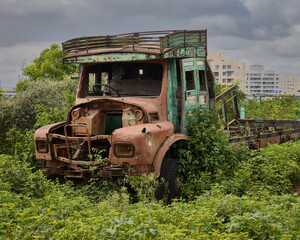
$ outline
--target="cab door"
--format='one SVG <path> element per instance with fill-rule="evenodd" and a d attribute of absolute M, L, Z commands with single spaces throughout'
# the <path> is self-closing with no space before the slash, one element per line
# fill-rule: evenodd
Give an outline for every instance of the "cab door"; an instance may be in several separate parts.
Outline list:
<path fill-rule="evenodd" d="M 209 109 L 209 99 L 207 79 L 206 73 L 205 60 L 198 58 L 189 58 L 180 60 L 181 72 L 182 105 L 182 109 L 180 129 L 181 133 L 187 134 L 186 126 L 190 123 L 188 116 L 194 108 L 200 109 L 200 107 L 205 109 Z"/>

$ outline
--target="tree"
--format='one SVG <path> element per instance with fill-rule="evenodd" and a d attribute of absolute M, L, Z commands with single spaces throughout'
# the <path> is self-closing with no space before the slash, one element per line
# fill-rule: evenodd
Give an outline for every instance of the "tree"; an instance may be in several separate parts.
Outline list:
<path fill-rule="evenodd" d="M 24 75 L 29 77 L 31 81 L 42 80 L 40 79 L 62 80 L 66 75 L 70 75 L 75 73 L 77 68 L 75 64 L 63 64 L 62 59 L 62 51 L 58 45 L 59 44 L 53 44 L 48 48 L 47 48 L 41 52 L 39 57 L 34 59 L 32 63 L 26 66 L 23 72 Z"/>

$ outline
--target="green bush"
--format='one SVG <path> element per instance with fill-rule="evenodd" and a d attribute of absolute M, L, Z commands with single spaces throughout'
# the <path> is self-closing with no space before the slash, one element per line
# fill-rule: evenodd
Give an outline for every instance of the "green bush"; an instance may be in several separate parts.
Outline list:
<path fill-rule="evenodd" d="M 0 153 L 6 153 L 6 147 L 5 143 L 6 139 L 6 135 L 9 130 L 14 128 L 23 133 L 28 129 L 32 129 L 35 125 L 38 117 L 39 121 L 38 125 L 42 125 L 54 121 L 66 119 L 68 110 L 74 104 L 77 81 L 71 80 L 66 80 L 58 82 L 47 80 L 44 81 L 28 82 L 28 87 L 25 91 L 20 91 L 13 99 L 1 99 L 0 104 L 1 113 L 0 114 Z"/>
<path fill-rule="evenodd" d="M 297 115 L 300 108 L 300 103 L 295 97 L 289 96 L 291 97 L 276 97 L 272 99 L 260 99 L 262 100 L 256 99 L 249 99 L 241 104 L 245 107 L 246 117 L 247 118 L 251 118 L 274 119 L 297 119 Z"/>
<path fill-rule="evenodd" d="M 274 144 L 262 149 L 255 151 L 250 158 L 244 161 L 240 162 L 238 169 L 235 171 L 233 176 L 222 182 L 221 187 L 227 192 L 233 193 L 241 196 L 244 194 L 256 196 L 264 196 L 292 193 L 292 185 L 299 185 L 300 181 L 300 150 L 299 143 L 295 142 L 288 142 L 280 145 Z"/>
<path fill-rule="evenodd" d="M 214 190 L 200 196 L 191 202 L 184 202 L 176 200 L 168 206 L 153 202 L 129 204 L 129 196 L 125 191 L 115 192 L 100 201 L 92 201 L 90 195 L 86 195 L 69 184 L 64 185 L 46 184 L 42 187 L 45 189 L 43 198 L 33 195 L 28 195 L 25 190 L 17 193 L 12 189 L 1 187 L 0 204 L 0 239 L 7 239 L 140 239 L 296 239 L 300 230 L 299 218 L 300 206 L 300 199 L 290 195 L 274 196 L 269 200 L 259 200 L 254 197 L 239 197 L 231 195 L 225 195 L 219 191 Z M 3 174 L 0 174 L 0 179 L 4 181 Z M 10 179 L 5 180 L 9 182 L 14 182 Z"/>
<path fill-rule="evenodd" d="M 26 162 L 32 166 L 35 166 L 36 162 L 35 156 L 34 141 L 34 129 L 29 130 L 25 130 L 25 131 L 26 132 L 22 133 L 14 128 L 7 133 L 6 140 L 2 147 L 4 148 L 5 153 L 11 156 L 15 159 L 19 161 L 23 161 Z"/>
<path fill-rule="evenodd" d="M 58 44 L 52 44 L 50 47 L 45 49 L 41 52 L 39 57 L 34 59 L 32 63 L 26 66 L 23 72 L 24 75 L 29 77 L 31 81 L 35 81 L 48 78 L 58 81 L 63 80 L 67 76 L 74 74 L 78 67 L 74 64 L 63 64 L 62 57 L 62 51 Z"/>
<path fill-rule="evenodd" d="M 181 196 L 187 199 L 190 199 L 201 194 L 205 191 L 211 189 L 212 185 L 216 183 L 224 174 L 227 176 L 232 176 L 237 168 L 240 161 L 244 160 L 247 156 L 247 148 L 241 147 L 235 149 L 230 145 L 228 143 L 228 136 L 223 131 L 219 130 L 221 128 L 221 124 L 218 119 L 216 113 L 194 110 L 193 115 L 193 120 L 188 129 L 189 135 L 189 139 L 184 148 L 179 150 L 180 157 L 179 168 L 179 179 L 182 184 L 181 189 Z"/>
<path fill-rule="evenodd" d="M 0 188 L 2 190 L 8 190 L 12 192 L 20 194 L 24 197 L 43 197 L 47 191 L 47 187 L 49 183 L 45 178 L 45 176 L 40 172 L 33 172 L 33 169 L 29 166 L 27 162 L 16 159 L 10 156 L 4 155 L 0 155 L 0 183 L 1 181 Z"/>

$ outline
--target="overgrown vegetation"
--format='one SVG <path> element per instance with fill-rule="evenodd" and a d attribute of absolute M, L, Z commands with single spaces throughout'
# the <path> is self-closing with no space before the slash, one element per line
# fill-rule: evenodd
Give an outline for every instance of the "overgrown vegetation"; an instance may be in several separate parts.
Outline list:
<path fill-rule="evenodd" d="M 0 227 L 0 239 L 36 239 L 40 238 L 59 239 L 188 239 L 296 239 L 300 230 L 299 217 L 300 207 L 300 199 L 290 194 L 282 195 L 267 195 L 260 197 L 245 194 L 241 197 L 231 194 L 225 194 L 216 185 L 212 190 L 197 197 L 192 201 L 188 202 L 176 200 L 171 204 L 166 206 L 154 201 L 131 204 L 129 195 L 123 187 L 117 192 L 106 182 L 101 185 L 96 186 L 92 183 L 83 187 L 74 187 L 71 183 L 59 184 L 48 180 L 39 172 L 35 172 L 22 161 L 13 161 L 12 157 L 2 155 L 0 163 L 0 216 L 1 220 Z M 266 148 L 265 152 L 271 153 L 273 149 Z M 292 145 L 286 144 L 286 148 Z"/>
<path fill-rule="evenodd" d="M 67 118 L 67 114 L 69 110 L 74 103 L 77 81 L 68 79 L 58 82 L 47 80 L 34 82 L 30 80 L 27 84 L 27 89 L 19 92 L 15 97 L 6 99 L 1 98 L 0 105 L 1 112 L 0 113 L 0 153 L 5 153 L 7 148 L 6 143 L 6 135 L 8 131 L 14 129 L 22 133 L 39 126 L 68 119 Z"/>
<path fill-rule="evenodd" d="M 30 80 L 20 87 L 18 94 L 12 99 L 1 99 L 0 104 L 1 113 L 0 118 L 0 203 L 0 239 L 183 239 L 297 239 L 300 231 L 300 199 L 297 193 L 293 193 L 293 187 L 300 186 L 300 145 L 296 142 L 290 142 L 279 145 L 271 145 L 261 150 L 251 151 L 244 147 L 233 147 L 228 145 L 227 136 L 220 130 L 220 123 L 215 113 L 194 110 L 194 120 L 189 129 L 190 138 L 187 144 L 179 146 L 180 161 L 179 166 L 179 180 L 181 188 L 180 196 L 168 205 L 156 201 L 154 197 L 158 184 L 154 175 L 146 176 L 128 176 L 124 179 L 104 180 L 91 179 L 89 182 L 75 185 L 67 180 L 64 184 L 48 179 L 40 172 L 34 169 L 35 163 L 33 136 L 34 131 L 37 127 L 65 120 L 69 109 L 73 105 L 75 93 L 76 81 L 68 79 L 64 76 L 60 82 L 38 78 Z M 247 117 L 284 118 L 295 118 L 295 110 L 300 106 L 292 98 L 276 99 L 257 102 L 244 99 Z M 256 115 L 266 113 L 270 115 Z"/>
<path fill-rule="evenodd" d="M 62 64 L 62 51 L 58 44 L 52 44 L 50 47 L 45 49 L 41 52 L 39 57 L 34 59 L 32 63 L 26 66 L 23 72 L 24 75 L 29 77 L 30 81 L 34 81 L 47 79 L 51 79 L 55 81 L 63 80 L 66 76 L 71 75 L 75 73 L 77 69 L 76 65 L 72 64 Z"/>
<path fill-rule="evenodd" d="M 227 137 L 222 131 L 218 131 L 219 124 L 214 114 L 202 112 L 195 113 L 198 117 L 196 122 L 190 127 L 191 141 L 181 152 L 180 179 L 182 186 L 181 198 L 174 200 L 169 206 L 154 201 L 154 193 L 157 183 L 154 177 L 132 176 L 114 181 L 102 180 L 94 180 L 82 185 L 74 185 L 69 182 L 62 184 L 48 180 L 39 172 L 34 171 L 30 158 L 33 148 L 30 133 L 24 134 L 14 130 L 9 133 L 9 155 L 0 155 L 0 239 L 36 239 L 40 238 L 59 239 L 212 239 L 296 239 L 300 230 L 300 198 L 292 193 L 292 186 L 299 184 L 300 162 L 300 152 L 299 143 L 292 142 L 279 145 L 271 145 L 264 149 L 249 153 L 246 148 L 233 149 L 226 143 Z M 38 121 L 49 123 L 51 116 L 47 116 L 47 111 L 41 111 L 38 115 Z M 137 194 L 134 198 L 127 188 L 128 183 Z"/>
<path fill-rule="evenodd" d="M 234 148 L 228 144 L 228 136 L 223 131 L 219 131 L 221 124 L 216 113 L 212 113 L 204 111 L 199 111 L 193 110 L 194 120 L 190 125 L 188 130 L 189 134 L 189 140 L 182 149 L 179 150 L 180 156 L 179 176 L 182 187 L 181 195 L 186 199 L 190 199 L 201 194 L 205 191 L 210 190 L 214 184 L 220 181 L 225 175 L 229 177 L 232 176 L 237 169 L 239 162 L 247 160 L 247 149 L 244 147 Z"/>
<path fill-rule="evenodd" d="M 242 105 L 245 107 L 246 113 L 246 118 L 255 118 L 278 119 L 297 119 L 297 115 L 300 114 L 300 99 L 297 100 L 295 96 L 288 96 L 286 97 L 276 97 L 272 99 L 255 99 L 244 101 Z"/>

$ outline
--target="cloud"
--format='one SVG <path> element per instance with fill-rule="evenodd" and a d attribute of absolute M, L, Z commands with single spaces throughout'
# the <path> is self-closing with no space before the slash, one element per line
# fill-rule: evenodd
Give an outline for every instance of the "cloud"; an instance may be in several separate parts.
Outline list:
<path fill-rule="evenodd" d="M 40 52 L 44 49 L 48 47 L 53 43 L 50 42 L 31 42 L 27 43 L 24 43 L 8 47 L 4 47 L 0 48 L 0 78 L 2 81 L 2 87 L 11 87 L 15 86 L 21 76 L 23 65 L 29 64 L 33 59 L 39 56 Z"/>
<path fill-rule="evenodd" d="M 64 41 L 76 37 L 94 35 L 106 35 L 139 31 L 178 29 L 208 29 L 208 49 L 223 50 L 233 57 L 242 59 L 250 64 L 257 62 L 283 72 L 290 69 L 300 74 L 297 64 L 300 60 L 296 50 L 299 49 L 300 19 L 300 6 L 297 0 L 209 0 L 163 0 L 125 0 L 53 0 L 49 1 L 43 0 L 0 0 L 0 57 L 2 68 L 0 65 L 0 77 L 4 81 L 16 81 L 24 59 L 29 61 L 45 48 L 50 46 L 50 42 Z"/>

